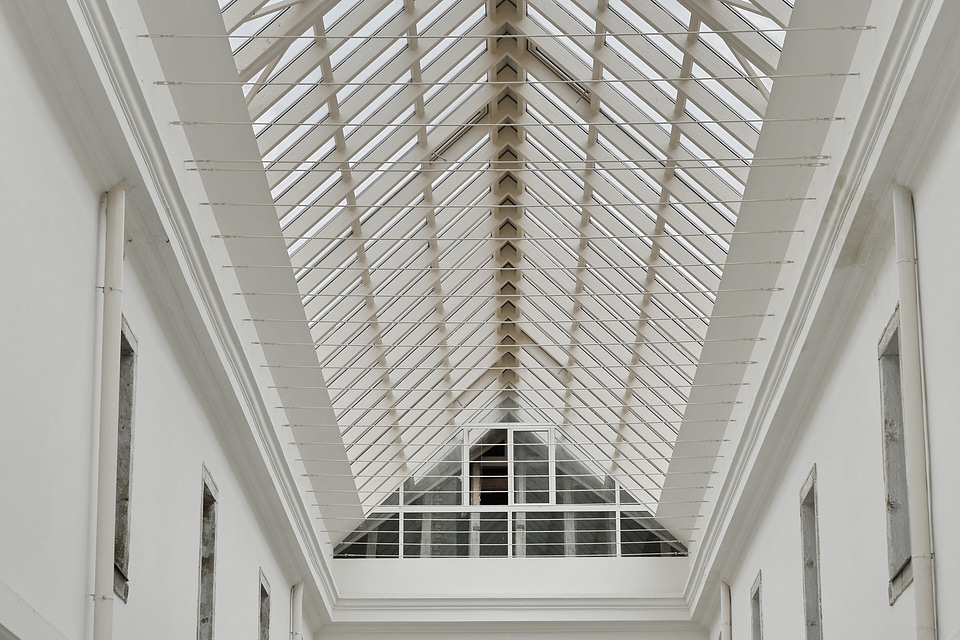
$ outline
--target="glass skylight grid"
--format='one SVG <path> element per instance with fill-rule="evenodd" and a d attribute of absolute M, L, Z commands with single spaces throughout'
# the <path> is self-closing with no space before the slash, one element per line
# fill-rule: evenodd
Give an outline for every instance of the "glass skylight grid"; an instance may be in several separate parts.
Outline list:
<path fill-rule="evenodd" d="M 229 34 L 229 40 L 232 52 L 236 55 L 241 49 L 253 41 L 254 37 L 270 24 L 277 17 L 274 15 L 264 15 L 264 16 L 246 21 L 240 24 L 234 31 Z"/>
<path fill-rule="evenodd" d="M 612 463 L 631 476 L 634 492 L 655 504 L 668 469 L 666 460 L 691 386 L 722 272 L 736 218 L 757 137 L 784 32 L 730 33 L 732 27 L 776 29 L 790 14 L 785 0 L 740 0 L 744 6 L 676 0 L 611 0 L 603 13 L 585 0 L 531 0 L 515 5 L 447 0 L 355 0 L 331 3 L 320 15 L 316 41 L 302 23 L 289 41 L 267 43 L 273 57 L 240 52 L 257 34 L 274 35 L 302 5 L 271 10 L 272 0 L 243 15 L 222 4 L 235 26 L 230 34 L 241 67 L 250 108 L 255 127 L 284 234 L 325 378 L 334 387 L 341 431 L 355 471 L 376 476 L 398 467 L 388 456 L 399 449 L 394 427 L 406 424 L 404 455 L 425 459 L 431 446 L 448 442 L 460 421 L 483 420 L 506 397 L 520 402 L 525 418 L 563 425 L 570 438 L 611 444 L 587 445 L 590 457 L 618 456 Z M 403 480 L 385 475 L 357 482 L 368 510 Z M 508 57 L 520 78 L 514 85 L 490 84 Z M 507 90 L 520 111 L 504 117 L 499 102 Z M 496 30 L 526 36 L 512 48 L 506 38 L 484 40 Z M 339 111 L 340 128 L 329 126 L 332 109 Z M 495 129 L 506 118 L 516 134 Z"/>

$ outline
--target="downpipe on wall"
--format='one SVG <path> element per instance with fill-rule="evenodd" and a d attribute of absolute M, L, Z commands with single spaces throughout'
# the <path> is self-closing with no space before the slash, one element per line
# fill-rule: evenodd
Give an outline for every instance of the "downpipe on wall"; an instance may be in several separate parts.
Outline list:
<path fill-rule="evenodd" d="M 728 583 L 722 581 L 719 583 L 720 589 L 720 640 L 732 640 L 732 607 L 731 590 Z"/>
<path fill-rule="evenodd" d="M 928 444 L 923 395 L 921 335 L 914 206 L 912 192 L 897 184 L 893 191 L 893 212 L 900 305 L 899 310 L 899 340 L 908 504 L 911 538 L 911 558 L 916 615 L 917 640 L 937 640 L 935 587 L 927 448 Z"/>
<path fill-rule="evenodd" d="M 93 640 L 113 640 L 114 567 L 116 488 L 119 406 L 120 348 L 122 317 L 121 305 L 124 238 L 125 188 L 118 184 L 106 194 L 105 244 L 101 361 L 99 433 L 93 604 Z"/>
<path fill-rule="evenodd" d="M 291 640 L 302 640 L 303 636 L 302 628 L 303 622 L 303 581 L 294 584 L 291 590 Z"/>

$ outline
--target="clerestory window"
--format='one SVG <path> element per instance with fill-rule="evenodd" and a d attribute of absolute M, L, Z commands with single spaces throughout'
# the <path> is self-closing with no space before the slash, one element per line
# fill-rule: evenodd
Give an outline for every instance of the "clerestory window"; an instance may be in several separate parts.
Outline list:
<path fill-rule="evenodd" d="M 337 557 L 421 557 L 466 556 L 474 557 L 577 556 L 645 556 L 686 555 L 686 549 L 666 527 L 618 481 L 617 474 L 604 471 L 556 429 L 513 423 L 505 423 L 481 429 L 465 429 L 430 461 L 405 480 L 336 551 Z"/>
<path fill-rule="evenodd" d="M 890 604 L 894 602 L 902 591 L 912 580 L 911 564 L 911 534 L 909 526 L 909 509 L 907 487 L 901 381 L 901 370 L 899 340 L 899 311 L 890 320 L 879 345 L 879 358 L 885 487 L 888 548 L 889 590 Z"/>

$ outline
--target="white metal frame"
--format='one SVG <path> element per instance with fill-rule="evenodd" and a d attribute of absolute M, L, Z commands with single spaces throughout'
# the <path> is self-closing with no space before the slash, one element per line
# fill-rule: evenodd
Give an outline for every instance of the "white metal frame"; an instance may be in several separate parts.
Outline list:
<path fill-rule="evenodd" d="M 607 472 L 625 476 L 624 487 L 655 506 L 669 471 L 668 462 L 699 361 L 757 137 L 792 3 L 782 0 L 707 1 L 535 0 L 507 1 L 385 0 L 277 2 L 234 0 L 223 11 L 247 99 L 274 199 L 279 219 L 334 407 L 362 502 L 369 511 L 411 473 L 410 463 L 509 397 L 544 425 L 557 425 L 583 444 L 586 457 L 610 460 Z M 573 160 L 578 169 L 556 169 Z"/>

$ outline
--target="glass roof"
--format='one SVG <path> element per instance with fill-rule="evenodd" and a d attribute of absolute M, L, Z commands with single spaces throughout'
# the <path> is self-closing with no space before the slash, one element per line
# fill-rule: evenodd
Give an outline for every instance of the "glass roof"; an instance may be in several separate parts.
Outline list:
<path fill-rule="evenodd" d="M 464 427 L 479 423 L 506 399 L 523 409 L 526 421 L 551 426 L 617 481 L 647 512 L 655 513 L 710 321 L 793 3 L 782 0 L 601 0 L 505 0 L 499 3 L 462 0 L 221 0 L 222 12 L 288 252 L 362 504 L 369 511 Z"/>

